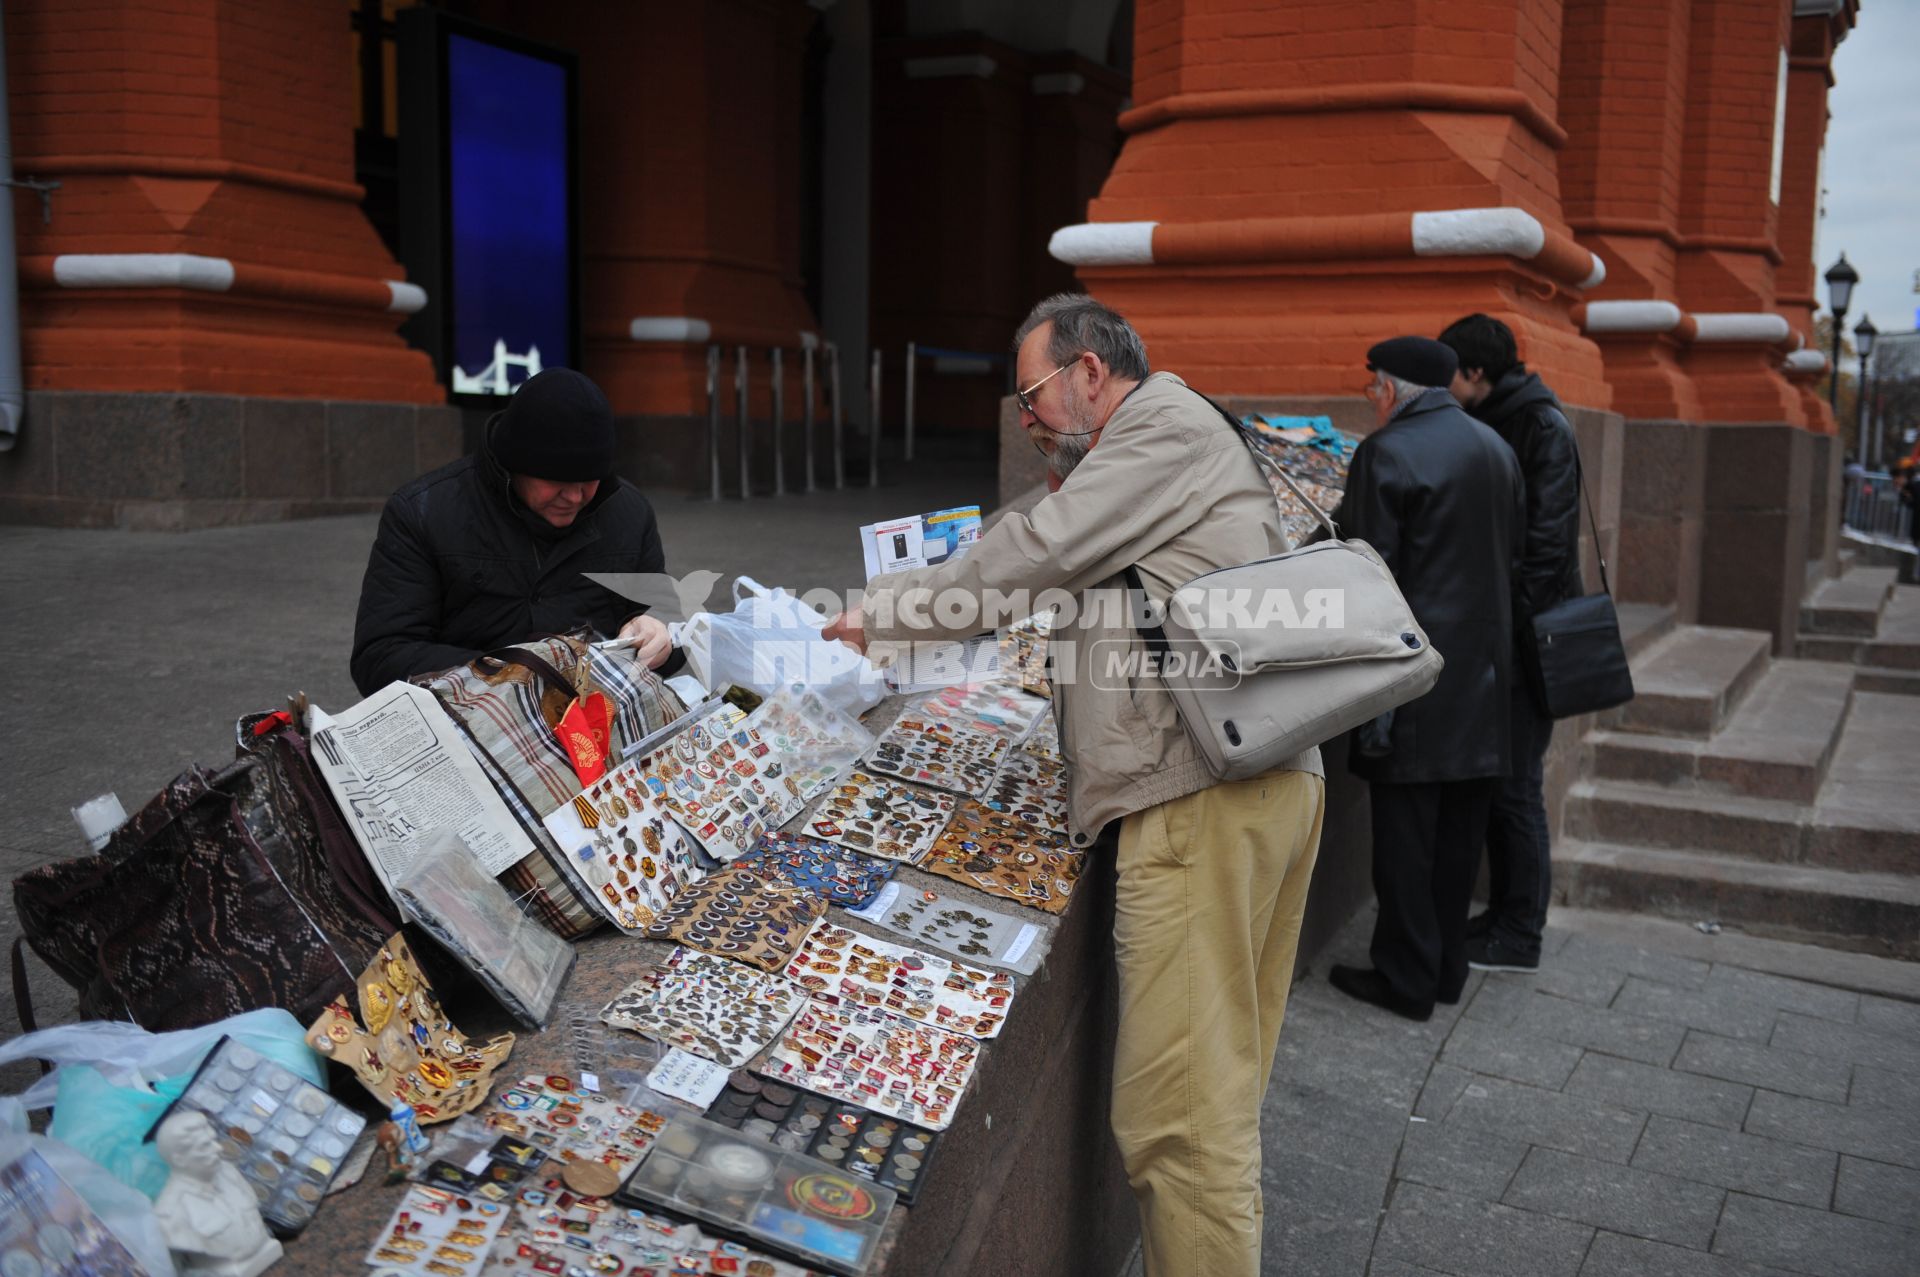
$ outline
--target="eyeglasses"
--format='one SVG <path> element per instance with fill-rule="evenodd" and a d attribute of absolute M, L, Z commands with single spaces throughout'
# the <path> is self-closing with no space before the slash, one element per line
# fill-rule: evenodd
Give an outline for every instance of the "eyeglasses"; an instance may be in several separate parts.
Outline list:
<path fill-rule="evenodd" d="M 1024 390 L 1016 389 L 1015 394 L 1016 402 L 1023 412 L 1036 415 L 1031 396 L 1041 388 L 1046 382 L 1077 363 L 1078 358 L 1062 365 Z"/>

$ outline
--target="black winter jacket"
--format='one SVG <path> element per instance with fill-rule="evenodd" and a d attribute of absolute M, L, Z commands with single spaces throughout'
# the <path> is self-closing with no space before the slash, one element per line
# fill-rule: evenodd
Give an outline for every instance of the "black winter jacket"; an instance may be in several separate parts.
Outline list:
<path fill-rule="evenodd" d="M 1518 364 L 1502 376 L 1482 403 L 1469 412 L 1499 433 L 1517 456 L 1525 488 L 1525 520 L 1514 584 L 1514 614 L 1517 623 L 1583 592 L 1579 559 L 1580 500 L 1581 492 L 1575 434 L 1555 395 L 1535 374 Z"/>
<path fill-rule="evenodd" d="M 1492 430 L 1466 414 L 1447 391 L 1434 388 L 1414 400 L 1386 425 L 1362 440 L 1352 460 L 1344 498 L 1334 517 L 1342 536 L 1366 541 L 1383 557 L 1428 639 L 1446 662 L 1438 681 L 1426 695 L 1395 710 L 1389 754 L 1376 759 L 1350 753 L 1350 769 L 1367 780 L 1392 783 L 1421 783 L 1501 777 L 1510 771 L 1511 731 L 1510 701 L 1514 670 L 1510 577 L 1521 534 L 1524 495 L 1515 455 Z"/>
<path fill-rule="evenodd" d="M 653 510 L 641 492 L 617 477 L 608 479 L 569 527 L 556 529 L 512 495 L 506 473 L 485 450 L 421 476 L 395 492 L 385 507 L 363 582 L 351 659 L 351 675 L 366 696 L 393 681 L 450 668 L 504 645 L 587 626 L 609 636 L 645 608 L 585 578 L 586 572 L 664 572 L 664 554 Z"/>

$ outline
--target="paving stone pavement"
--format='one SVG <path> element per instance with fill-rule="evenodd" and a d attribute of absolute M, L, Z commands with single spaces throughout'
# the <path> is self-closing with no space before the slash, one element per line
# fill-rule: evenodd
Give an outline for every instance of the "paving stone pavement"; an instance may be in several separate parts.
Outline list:
<path fill-rule="evenodd" d="M 1372 910 L 1355 919 L 1295 986 L 1262 1120 L 1265 1199 L 1263 1273 L 1293 1277 L 1555 1277 L 1777 1277 L 1912 1277 L 1920 1271 L 1920 1011 L 1920 966 L 1894 963 L 1868 967 L 1807 946 L 1765 945 L 1765 970 L 1697 957 L 1699 938 L 1681 924 L 1620 923 L 1607 915 L 1557 911 L 1540 974 L 1474 974 L 1461 1003 L 1417 1025 L 1347 999 L 1325 982 L 1331 962 L 1364 962 Z M 1866 972 L 1889 997 L 1835 985 Z"/>

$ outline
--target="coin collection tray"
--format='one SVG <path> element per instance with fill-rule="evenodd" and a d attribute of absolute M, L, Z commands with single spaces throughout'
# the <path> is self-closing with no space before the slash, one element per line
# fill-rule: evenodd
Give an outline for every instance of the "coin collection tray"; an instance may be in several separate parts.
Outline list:
<path fill-rule="evenodd" d="M 161 1116 L 161 1121 L 179 1106 L 204 1113 L 216 1132 L 222 1157 L 239 1171 L 260 1203 L 263 1219 L 280 1236 L 293 1236 L 309 1222 L 367 1120 L 279 1063 L 229 1036 L 223 1037 L 203 1061 L 181 1096 Z"/>
<path fill-rule="evenodd" d="M 744 1071 L 736 1071 L 705 1115 L 708 1121 L 766 1140 L 786 1151 L 803 1153 L 895 1190 L 902 1203 L 912 1204 L 926 1178 L 928 1165 L 939 1136 L 931 1130 Z"/>
<path fill-rule="evenodd" d="M 646 1210 L 661 1207 L 742 1235 L 752 1245 L 768 1247 L 831 1271 L 856 1277 L 868 1268 L 897 1195 L 892 1189 L 864 1180 L 820 1160 L 771 1146 L 763 1141 L 692 1116 L 679 1115 L 661 1133 L 651 1150 L 614 1199 Z"/>
<path fill-rule="evenodd" d="M 786 978 L 705 953 L 679 948 L 662 964 L 645 973 L 604 1008 L 601 1019 L 612 1026 L 634 1031 L 730 1068 L 740 1066 L 771 1042 L 784 1028 L 807 999 L 802 989 Z"/>

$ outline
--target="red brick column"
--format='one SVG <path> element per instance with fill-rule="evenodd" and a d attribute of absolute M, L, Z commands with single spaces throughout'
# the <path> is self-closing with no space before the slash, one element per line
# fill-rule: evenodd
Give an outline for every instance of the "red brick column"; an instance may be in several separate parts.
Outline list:
<path fill-rule="evenodd" d="M 361 213 L 353 166 L 350 29 L 344 5 L 253 4 L 222 0 L 132 0 L 109 6 L 77 6 L 61 0 L 19 0 L 6 6 L 8 70 L 16 173 L 61 181 L 47 225 L 24 199 L 18 205 L 25 375 L 29 389 L 189 392 L 435 403 L 443 397 L 425 357 L 407 348 L 394 330 L 420 300 Z"/>
<path fill-rule="evenodd" d="M 1775 273 L 1784 260 L 1778 244 L 1779 212 L 1774 189 L 1776 123 L 1790 11 L 1786 3 L 1756 4 L 1748 0 L 1692 0 L 1688 58 L 1686 135 L 1682 151 L 1678 301 L 1701 325 L 1683 363 L 1700 393 L 1702 415 L 1707 421 L 1808 423 L 1799 392 L 1785 380 L 1779 365 L 1793 346 L 1789 324 L 1774 311 Z"/>
<path fill-rule="evenodd" d="M 1675 301 L 1681 159 L 1686 109 L 1689 7 L 1683 0 L 1566 0 L 1559 115 L 1569 134 L 1560 158 L 1561 189 L 1568 222 L 1579 241 L 1607 262 L 1608 278 L 1589 294 L 1594 303 L 1655 303 L 1638 305 L 1589 304 L 1584 327 L 1602 349 L 1616 409 L 1632 419 L 1699 419 L 1701 407 L 1696 388 L 1678 363 L 1685 335 Z"/>
<path fill-rule="evenodd" d="M 1820 264 L 1814 258 L 1819 192 L 1820 161 L 1828 120 L 1827 95 L 1834 82 L 1831 63 L 1835 47 L 1854 22 L 1857 0 L 1829 0 L 1823 5 L 1796 5 L 1790 33 L 1781 203 L 1779 209 L 1778 245 L 1783 259 L 1777 273 L 1775 306 L 1811 350 L 1814 346 L 1814 315 L 1823 305 L 1818 297 Z M 1813 390 L 1821 375 L 1808 355 L 1793 361 L 1803 367 L 1788 370 L 1788 379 L 1796 385 L 1810 427 L 1833 434 L 1836 426 L 1829 405 Z"/>
<path fill-rule="evenodd" d="M 1525 355 L 1571 402 L 1603 407 L 1611 401 L 1596 347 L 1576 330 L 1568 311 L 1598 274 L 1593 257 L 1571 240 L 1560 207 L 1558 153 L 1567 138 L 1558 122 L 1561 0 L 1468 6 L 1444 0 L 1379 0 L 1334 6 L 1320 0 L 1141 0 L 1136 16 L 1135 107 L 1120 118 L 1128 140 L 1084 226 L 1056 235 L 1054 254 L 1076 265 L 1086 285 L 1133 317 L 1157 362 L 1218 393 L 1353 394 L 1366 347 L 1385 334 L 1436 331 L 1463 312 L 1497 313 L 1516 329 Z"/>

